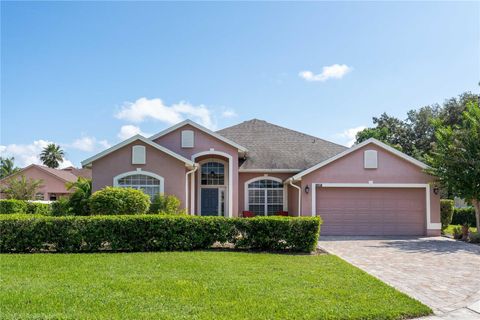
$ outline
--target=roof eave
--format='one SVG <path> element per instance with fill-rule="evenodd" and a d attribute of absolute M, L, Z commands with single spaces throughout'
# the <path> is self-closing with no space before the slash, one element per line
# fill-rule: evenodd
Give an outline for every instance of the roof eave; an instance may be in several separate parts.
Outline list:
<path fill-rule="evenodd" d="M 239 152 L 247 153 L 248 149 L 233 141 L 207 128 L 189 119 L 187 119 L 172 126 L 148 138 L 149 140 L 154 140 L 167 134 L 173 131 L 186 125 L 190 125 L 216 138 L 238 149 Z"/>
<path fill-rule="evenodd" d="M 93 162 L 121 148 L 137 140 L 139 140 L 167 154 L 185 163 L 186 166 L 191 166 L 193 167 L 195 163 L 192 161 L 170 150 L 155 143 L 149 139 L 141 135 L 137 134 L 137 135 L 131 137 L 89 158 L 81 162 L 82 168 L 89 168 Z"/>
<path fill-rule="evenodd" d="M 299 173 L 291 178 L 295 181 L 301 180 L 302 177 L 314 171 L 319 169 L 324 166 L 337 160 L 371 143 L 372 143 L 394 154 L 423 169 L 429 168 L 429 166 L 422 162 L 378 140 L 374 138 L 370 138 L 359 144 L 355 145 L 348 149 L 307 169 Z"/>

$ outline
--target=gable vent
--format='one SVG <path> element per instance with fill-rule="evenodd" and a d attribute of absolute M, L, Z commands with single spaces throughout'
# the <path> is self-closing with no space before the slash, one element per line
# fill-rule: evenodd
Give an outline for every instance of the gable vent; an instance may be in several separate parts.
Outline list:
<path fill-rule="evenodd" d="M 368 150 L 364 151 L 364 168 L 367 169 L 377 169 L 378 167 L 378 155 L 376 150 Z"/>
<path fill-rule="evenodd" d="M 183 130 L 181 133 L 181 147 L 184 148 L 193 148 L 194 146 L 194 132 L 191 130 Z"/>
<path fill-rule="evenodd" d="M 146 164 L 146 147 L 141 145 L 136 145 L 132 147 L 132 164 Z"/>

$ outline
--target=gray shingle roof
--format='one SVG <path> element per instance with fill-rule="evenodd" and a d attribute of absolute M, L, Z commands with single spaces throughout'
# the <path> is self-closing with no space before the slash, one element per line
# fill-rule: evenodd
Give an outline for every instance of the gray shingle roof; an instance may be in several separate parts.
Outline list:
<path fill-rule="evenodd" d="M 240 169 L 295 169 L 304 170 L 337 154 L 348 148 L 313 136 L 312 136 L 269 123 L 262 120 L 254 119 L 217 131 L 217 133 L 244 146 L 248 149 L 247 158 L 241 165 Z"/>

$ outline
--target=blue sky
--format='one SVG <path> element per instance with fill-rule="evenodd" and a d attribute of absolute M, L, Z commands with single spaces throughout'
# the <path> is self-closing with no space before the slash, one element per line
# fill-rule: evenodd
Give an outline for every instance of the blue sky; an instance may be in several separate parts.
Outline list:
<path fill-rule="evenodd" d="M 358 3 L 265 3 L 209 3 L 57 2 L 1 2 L 1 107 L 0 150 L 4 156 L 13 155 L 20 166 L 39 160 L 35 157 L 48 140 L 60 144 L 66 149 L 68 161 L 76 165 L 82 160 L 136 132 L 152 135 L 187 116 L 216 130 L 254 117 L 347 145 L 356 129 L 371 125 L 371 117 L 384 112 L 403 118 L 408 110 L 456 96 L 465 91 L 477 91 L 480 78 L 480 3 L 468 3 Z"/>

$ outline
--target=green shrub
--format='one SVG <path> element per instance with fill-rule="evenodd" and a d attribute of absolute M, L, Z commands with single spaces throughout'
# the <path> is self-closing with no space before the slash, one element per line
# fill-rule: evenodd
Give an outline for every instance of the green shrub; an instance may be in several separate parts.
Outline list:
<path fill-rule="evenodd" d="M 461 239 L 463 234 L 462 229 L 462 227 L 460 226 L 455 226 L 452 231 L 452 232 L 454 239 Z"/>
<path fill-rule="evenodd" d="M 27 205 L 26 212 L 28 214 L 36 214 L 47 215 L 51 215 L 51 205 L 46 203 L 30 202 L 26 202 L 26 207 Z"/>
<path fill-rule="evenodd" d="M 468 207 L 464 208 L 455 208 L 454 211 L 451 224 L 456 224 L 460 225 L 467 224 L 473 226 L 477 225 L 476 224 L 476 220 L 474 207 Z"/>
<path fill-rule="evenodd" d="M 480 231 L 476 231 L 478 232 L 470 232 L 469 237 L 469 242 L 474 243 L 480 243 Z"/>
<path fill-rule="evenodd" d="M 181 201 L 176 196 L 172 195 L 166 195 L 156 194 L 150 206 L 149 212 L 156 214 L 186 214 L 185 210 L 180 210 Z"/>
<path fill-rule="evenodd" d="M 69 204 L 70 210 L 73 215 L 90 215 L 89 199 L 92 193 L 92 180 L 81 177 L 78 177 L 77 181 L 67 183 L 67 190 L 73 190 L 74 192 L 70 195 L 69 200 Z"/>
<path fill-rule="evenodd" d="M 91 214 L 98 215 L 112 215 L 143 214 L 147 212 L 149 208 L 150 202 L 150 197 L 141 191 L 130 188 L 107 187 L 94 193 L 90 198 L 89 202 Z"/>
<path fill-rule="evenodd" d="M 70 209 L 70 206 L 69 199 L 65 197 L 62 197 L 57 200 L 51 203 L 51 215 L 54 216 L 63 216 L 72 215 L 72 213 Z"/>
<path fill-rule="evenodd" d="M 452 220 L 453 213 L 454 207 L 454 202 L 453 200 L 445 199 L 441 199 L 440 203 L 441 223 L 441 227 L 442 231 L 444 230 L 451 224 Z"/>
<path fill-rule="evenodd" d="M 236 218 L 160 215 L 81 216 L 60 217 L 15 214 L 17 215 L 0 215 L 0 229 L 2 233 L 0 240 L 0 252 L 40 252 L 45 251 L 68 252 L 125 251 L 155 251 L 207 249 L 217 242 L 221 243 L 232 242 L 237 248 L 248 249 L 301 251 L 306 252 L 314 250 L 317 244 L 320 218 L 266 217 L 248 219 Z"/>
<path fill-rule="evenodd" d="M 281 217 L 258 217 L 245 219 L 234 219 L 235 227 L 239 236 L 233 239 L 233 242 L 237 248 L 242 248 L 262 250 L 287 250 L 309 252 L 314 251 L 317 245 L 320 230 L 321 220 L 319 217 L 309 217 L 303 218 Z"/>
<path fill-rule="evenodd" d="M 0 214 L 23 214 L 27 213 L 27 202 L 23 200 L 9 199 L 5 200 L 0 200 Z"/>

